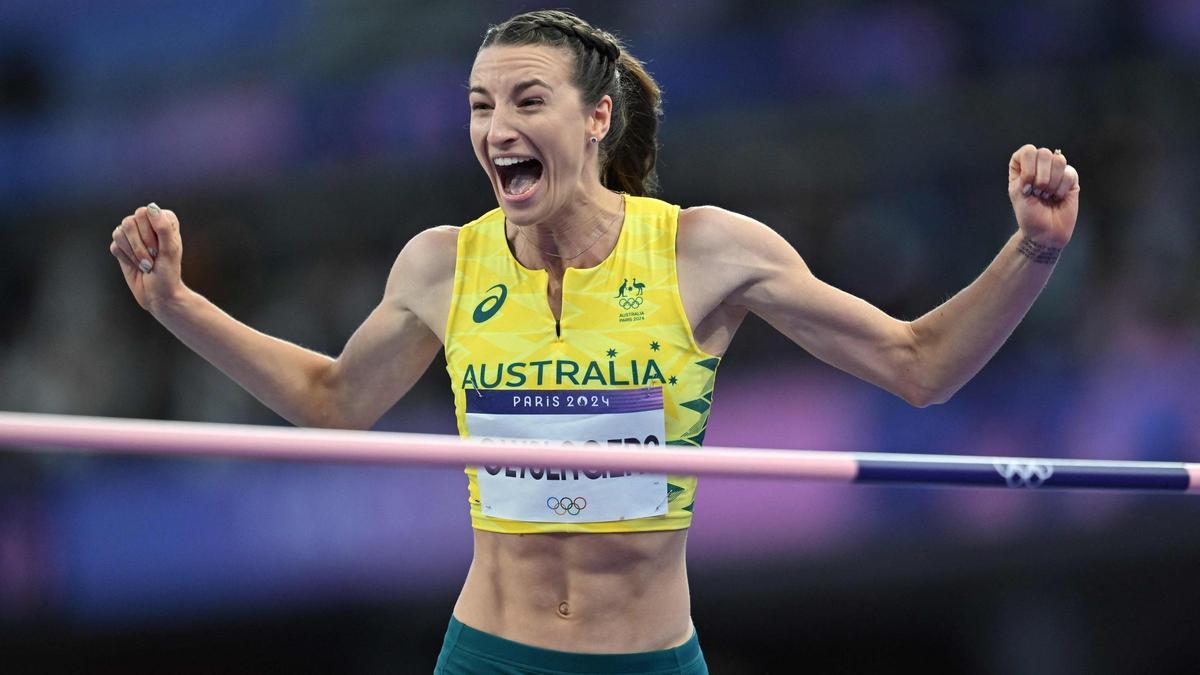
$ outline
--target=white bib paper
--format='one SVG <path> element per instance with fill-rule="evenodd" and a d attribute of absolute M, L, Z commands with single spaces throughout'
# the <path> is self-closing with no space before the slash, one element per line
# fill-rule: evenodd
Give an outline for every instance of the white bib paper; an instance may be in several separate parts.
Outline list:
<path fill-rule="evenodd" d="M 585 444 L 662 445 L 665 441 L 662 389 L 654 387 L 639 389 L 599 390 L 467 390 L 466 423 L 470 437 L 501 442 L 548 440 Z M 477 479 L 483 515 L 530 522 L 596 522 L 624 520 L 665 514 L 667 510 L 667 475 L 627 471 L 619 468 L 581 467 L 478 466 Z"/>

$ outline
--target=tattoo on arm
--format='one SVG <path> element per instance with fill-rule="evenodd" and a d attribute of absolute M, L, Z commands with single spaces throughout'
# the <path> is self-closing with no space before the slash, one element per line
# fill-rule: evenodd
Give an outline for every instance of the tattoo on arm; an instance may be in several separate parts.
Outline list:
<path fill-rule="evenodd" d="M 1018 248 L 1019 252 L 1034 262 L 1042 264 L 1054 264 L 1058 259 L 1062 249 L 1039 244 L 1033 241 L 1029 237 L 1024 237 L 1021 242 Z"/>

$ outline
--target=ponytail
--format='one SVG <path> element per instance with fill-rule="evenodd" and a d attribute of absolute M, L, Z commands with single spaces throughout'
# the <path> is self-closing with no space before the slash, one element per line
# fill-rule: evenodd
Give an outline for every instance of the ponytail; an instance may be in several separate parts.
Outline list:
<path fill-rule="evenodd" d="M 628 52 L 615 36 L 592 26 L 573 14 L 558 10 L 544 10 L 524 13 L 489 28 L 480 49 L 496 44 L 507 45 L 544 44 L 568 49 L 575 56 L 574 83 L 580 90 L 585 104 L 594 105 L 606 94 L 614 101 L 609 131 L 599 146 L 599 177 L 604 187 L 636 196 L 650 196 L 659 189 L 656 166 L 658 148 L 657 131 L 662 112 L 660 88 L 641 62 Z"/>
<path fill-rule="evenodd" d="M 601 181 L 608 188 L 638 196 L 653 195 L 659 188 L 656 166 L 658 148 L 657 141 L 657 130 L 662 113 L 660 89 L 642 63 L 622 48 L 617 68 L 618 73 L 620 101 L 614 96 L 614 117 L 620 117 L 620 126 L 612 125 L 602 147 L 601 166 Z"/>

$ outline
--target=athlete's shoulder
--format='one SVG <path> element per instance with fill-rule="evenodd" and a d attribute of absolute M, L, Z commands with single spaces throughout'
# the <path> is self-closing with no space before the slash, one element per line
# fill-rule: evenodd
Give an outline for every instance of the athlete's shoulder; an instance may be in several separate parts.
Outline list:
<path fill-rule="evenodd" d="M 681 229 L 686 228 L 694 231 L 697 236 L 707 234 L 725 225 L 727 221 L 734 220 L 738 214 L 720 207 L 709 205 L 702 205 L 682 208 L 679 215 L 679 224 Z"/>
<path fill-rule="evenodd" d="M 392 268 L 388 283 L 388 292 L 400 292 L 416 289 L 427 289 L 453 278 L 458 239 L 461 228 L 457 226 L 443 225 L 423 230 L 409 240 L 399 253 Z"/>
<path fill-rule="evenodd" d="M 680 213 L 676 247 L 681 279 L 701 280 L 708 288 L 714 288 L 726 298 L 776 270 L 793 268 L 799 259 L 795 250 L 784 238 L 764 224 L 750 217 L 714 206 L 699 206 L 686 209 Z"/>
<path fill-rule="evenodd" d="M 400 253 L 400 257 L 411 258 L 431 259 L 435 262 L 448 256 L 452 261 L 456 251 L 457 243 L 462 227 L 449 225 L 440 225 L 423 230 L 409 240 Z"/>
<path fill-rule="evenodd" d="M 755 244 L 763 238 L 777 236 L 769 227 L 750 217 L 717 206 L 703 205 L 681 209 L 679 216 L 678 247 L 681 252 L 688 251 L 707 255 L 719 252 L 740 254 L 756 248 Z"/>

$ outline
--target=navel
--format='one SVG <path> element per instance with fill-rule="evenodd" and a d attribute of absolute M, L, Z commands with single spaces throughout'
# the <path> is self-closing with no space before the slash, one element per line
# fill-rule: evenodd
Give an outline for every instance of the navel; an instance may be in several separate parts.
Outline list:
<path fill-rule="evenodd" d="M 559 615 L 565 618 L 570 616 L 570 607 L 568 603 L 564 601 L 558 606 L 557 611 Z"/>

